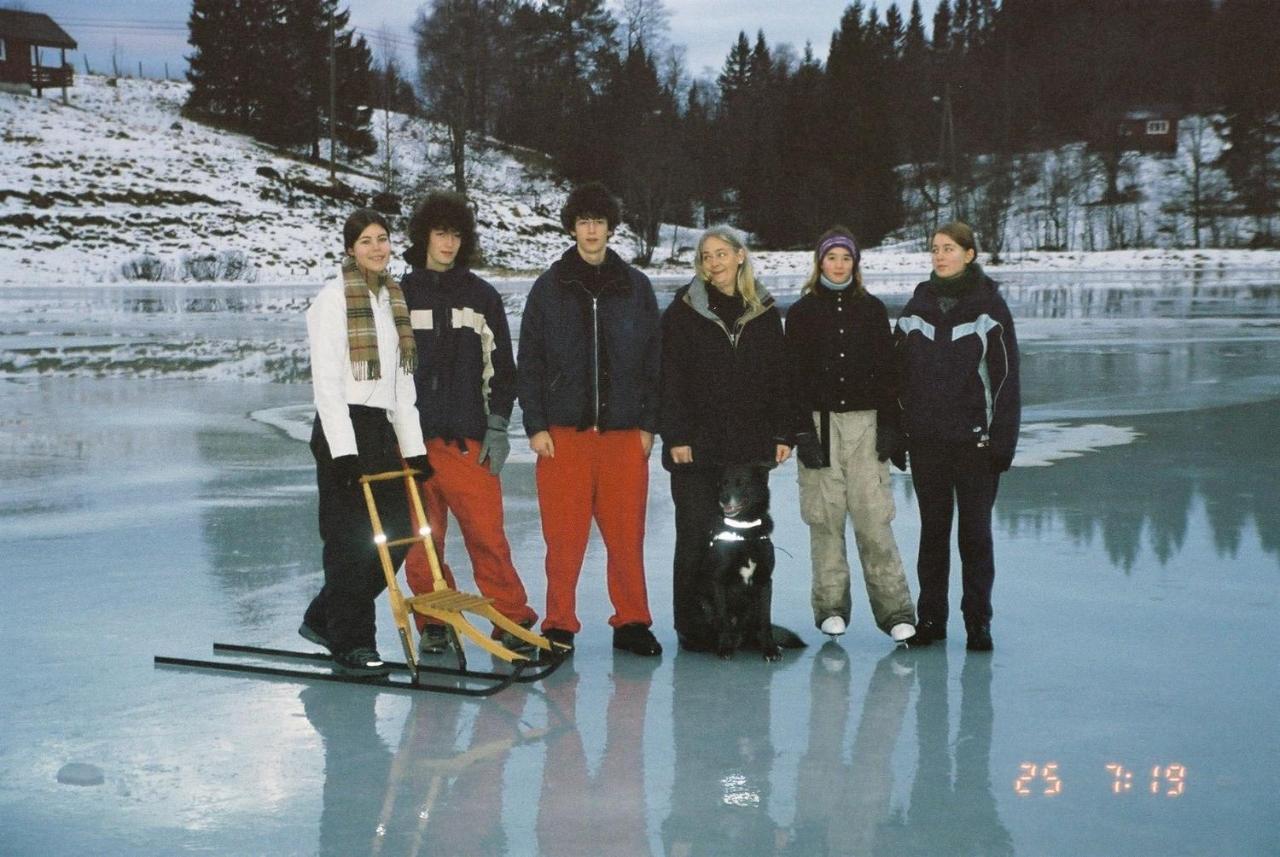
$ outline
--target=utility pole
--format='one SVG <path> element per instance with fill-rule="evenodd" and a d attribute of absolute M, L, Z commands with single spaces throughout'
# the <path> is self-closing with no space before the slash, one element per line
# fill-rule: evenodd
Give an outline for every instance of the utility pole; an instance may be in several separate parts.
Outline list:
<path fill-rule="evenodd" d="M 330 144 L 330 178 L 331 184 L 336 184 L 336 19 L 335 6 L 330 6 L 329 47 L 329 122 Z"/>
<path fill-rule="evenodd" d="M 954 179 L 957 171 L 955 137 L 955 130 L 950 93 L 950 81 L 944 83 L 944 93 L 942 97 L 941 110 L 939 156 L 939 161 L 945 163 L 950 175 Z"/>

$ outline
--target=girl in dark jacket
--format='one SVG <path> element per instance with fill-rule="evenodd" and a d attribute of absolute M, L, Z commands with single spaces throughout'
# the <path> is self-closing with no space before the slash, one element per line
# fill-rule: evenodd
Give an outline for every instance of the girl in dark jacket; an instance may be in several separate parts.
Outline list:
<path fill-rule="evenodd" d="M 991 594 L 994 572 L 991 519 L 1000 474 L 1009 469 L 1014 455 L 1020 423 L 1019 359 L 1013 319 L 997 287 L 976 262 L 976 242 L 969 226 L 956 222 L 940 227 L 931 240 L 933 275 L 918 285 L 897 324 L 895 343 L 912 476 L 922 521 L 918 566 L 920 591 L 918 636 L 930 640 L 945 640 L 948 612 L 949 544 L 953 515 L 958 505 L 963 591 L 961 606 L 970 650 L 991 651 Z"/>
<path fill-rule="evenodd" d="M 731 228 L 720 226 L 708 229 L 699 240 L 693 281 L 680 289 L 662 317 L 661 432 L 664 447 L 663 464 L 671 472 L 671 489 L 676 512 L 676 540 L 674 564 L 674 622 L 682 646 L 700 633 L 698 610 L 698 571 L 710 529 L 719 516 L 718 483 L 725 465 L 758 461 L 780 464 L 791 455 L 790 413 L 782 322 L 771 295 L 756 281 L 744 240 Z"/>
<path fill-rule="evenodd" d="M 850 572 L 845 539 L 846 522 L 851 516 L 865 584 L 876 625 L 898 644 L 914 643 L 915 611 L 891 525 L 895 512 L 887 460 L 901 455 L 903 443 L 899 426 L 891 331 L 885 305 L 864 289 L 859 263 L 860 254 L 851 234 L 839 226 L 823 235 L 815 251 L 814 269 L 799 299 L 787 313 L 786 337 L 794 382 L 793 396 L 797 411 L 797 455 L 801 515 L 810 528 L 813 579 L 811 597 L 815 624 L 832 638 L 844 634 L 851 614 Z"/>

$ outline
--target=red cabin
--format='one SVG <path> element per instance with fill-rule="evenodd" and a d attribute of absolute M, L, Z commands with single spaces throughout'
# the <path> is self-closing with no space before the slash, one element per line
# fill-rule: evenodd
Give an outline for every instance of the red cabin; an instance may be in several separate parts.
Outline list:
<path fill-rule="evenodd" d="M 1172 109 L 1158 108 L 1147 108 L 1127 111 L 1121 118 L 1117 126 L 1117 134 L 1121 150 L 1134 150 L 1142 152 L 1155 152 L 1172 154 L 1177 151 L 1178 133 L 1178 112 Z"/>
<path fill-rule="evenodd" d="M 0 9 L 0 90 L 28 94 L 34 90 L 37 95 L 42 95 L 45 88 L 61 87 L 66 100 L 66 88 L 73 84 L 72 68 L 66 61 L 66 49 L 76 49 L 77 43 L 47 15 L 16 10 Z M 46 64 L 54 49 L 59 51 L 57 64 Z"/>

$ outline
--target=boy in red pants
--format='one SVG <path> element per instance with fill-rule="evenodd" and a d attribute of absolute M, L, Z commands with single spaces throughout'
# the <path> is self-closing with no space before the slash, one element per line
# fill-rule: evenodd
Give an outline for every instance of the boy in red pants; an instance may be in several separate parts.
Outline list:
<path fill-rule="evenodd" d="M 423 501 L 445 581 L 456 588 L 452 571 L 443 558 L 448 512 L 457 519 L 472 563 L 477 587 L 505 617 L 531 628 L 537 618 L 514 566 L 504 529 L 500 471 L 509 453 L 507 430 L 515 395 L 516 374 L 506 313 L 497 290 L 468 269 L 477 245 L 474 217 L 464 198 L 457 194 L 433 193 L 419 206 L 410 223 L 411 246 L 404 256 L 414 270 L 401 281 L 420 359 L 414 376 L 420 419 L 434 473 L 423 485 Z M 405 560 L 407 582 L 415 594 L 433 591 L 433 579 L 423 545 L 415 544 Z M 449 646 L 445 627 L 418 616 L 422 654 L 439 654 Z M 512 650 L 528 650 L 527 643 L 494 632 Z"/>
<path fill-rule="evenodd" d="M 533 285 L 521 320 L 519 390 L 525 428 L 537 458 L 536 480 L 546 549 L 547 605 L 542 632 L 553 641 L 570 647 L 580 626 L 576 613 L 576 590 L 593 518 L 601 532 L 607 551 L 606 583 L 613 610 L 613 647 L 646 657 L 661 654 L 661 647 L 651 632 L 643 559 L 649 456 L 658 422 L 658 377 L 660 366 L 660 326 L 655 294 L 649 279 L 606 246 L 620 219 L 620 205 L 602 185 L 593 183 L 574 188 L 561 212 L 562 225 L 576 241 Z"/>

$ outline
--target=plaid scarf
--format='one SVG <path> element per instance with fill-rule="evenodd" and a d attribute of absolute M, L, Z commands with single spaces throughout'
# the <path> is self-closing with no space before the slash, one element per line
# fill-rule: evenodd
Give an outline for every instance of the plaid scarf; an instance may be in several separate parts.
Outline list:
<path fill-rule="evenodd" d="M 363 273 L 349 255 L 342 261 L 349 351 L 355 380 L 375 380 L 381 377 L 377 335 L 370 290 Z M 407 374 L 413 374 L 417 365 L 415 341 L 403 292 L 392 277 L 384 272 L 379 275 L 378 286 L 387 288 L 399 340 L 400 367 Z"/>

